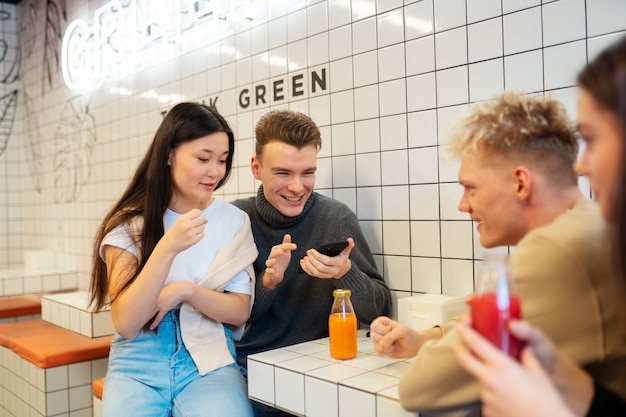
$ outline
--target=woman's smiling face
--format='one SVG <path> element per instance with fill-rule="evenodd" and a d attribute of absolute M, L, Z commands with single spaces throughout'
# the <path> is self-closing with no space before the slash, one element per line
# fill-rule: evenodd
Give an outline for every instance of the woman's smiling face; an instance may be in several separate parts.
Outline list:
<path fill-rule="evenodd" d="M 178 213 L 185 213 L 193 208 L 204 209 L 211 203 L 213 192 L 226 173 L 226 161 L 229 154 L 229 142 L 227 134 L 223 132 L 217 132 L 206 136 L 183 143 L 171 152 L 168 162 L 171 170 L 173 190 L 169 208 Z"/>
<path fill-rule="evenodd" d="M 610 219 L 612 215 L 611 210 L 614 201 L 618 178 L 619 168 L 623 145 L 621 128 L 617 117 L 614 113 L 599 105 L 590 93 L 584 89 L 580 89 L 578 100 L 578 120 L 577 127 L 585 143 L 585 148 L 582 155 L 574 167 L 579 175 L 585 175 L 589 177 L 590 184 L 595 199 L 600 206 L 604 217 Z"/>

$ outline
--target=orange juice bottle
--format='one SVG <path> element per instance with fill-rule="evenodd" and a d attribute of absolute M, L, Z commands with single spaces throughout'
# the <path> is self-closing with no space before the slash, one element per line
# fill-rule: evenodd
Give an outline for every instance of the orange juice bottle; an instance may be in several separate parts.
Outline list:
<path fill-rule="evenodd" d="M 346 359 L 355 358 L 357 351 L 357 319 L 352 305 L 350 299 L 351 291 L 348 289 L 335 289 L 333 292 L 334 300 L 328 322 L 330 343 L 330 353 L 333 358 L 340 359 Z"/>

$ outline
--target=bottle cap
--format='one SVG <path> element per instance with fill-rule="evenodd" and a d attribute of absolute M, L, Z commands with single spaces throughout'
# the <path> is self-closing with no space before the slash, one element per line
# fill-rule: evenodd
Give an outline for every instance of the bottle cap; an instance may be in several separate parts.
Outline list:
<path fill-rule="evenodd" d="M 336 289 L 334 290 L 333 291 L 333 295 L 334 297 L 341 296 L 350 296 L 351 294 L 351 290 L 349 289 Z"/>

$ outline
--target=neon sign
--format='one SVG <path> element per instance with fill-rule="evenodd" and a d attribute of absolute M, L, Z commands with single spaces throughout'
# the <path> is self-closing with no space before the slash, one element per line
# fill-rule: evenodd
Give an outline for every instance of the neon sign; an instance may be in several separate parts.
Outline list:
<path fill-rule="evenodd" d="M 99 87 L 104 79 L 123 76 L 140 70 L 156 59 L 154 52 L 158 52 L 159 58 L 177 56 L 184 52 L 185 45 L 193 43 L 195 47 L 208 39 L 215 42 L 231 34 L 227 29 L 232 29 L 232 25 L 243 20 L 252 21 L 251 12 L 251 0 L 111 0 L 94 12 L 92 26 L 81 19 L 74 20 L 68 26 L 64 34 L 61 55 L 63 80 L 69 89 L 93 89 Z"/>

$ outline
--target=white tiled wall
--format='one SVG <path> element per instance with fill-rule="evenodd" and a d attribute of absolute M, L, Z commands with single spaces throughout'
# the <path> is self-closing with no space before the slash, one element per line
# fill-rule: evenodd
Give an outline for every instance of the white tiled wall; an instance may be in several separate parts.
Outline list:
<path fill-rule="evenodd" d="M 1 35 L 28 50 L 21 59 L 16 119 L 0 160 L 0 208 L 0 266 L 16 264 L 24 247 L 60 251 L 76 258 L 80 288 L 87 289 L 92 237 L 104 212 L 122 191 L 162 118 L 161 113 L 180 100 L 214 100 L 236 131 L 237 146 L 233 179 L 218 195 L 226 200 L 254 194 L 257 184 L 249 172 L 254 123 L 269 109 L 287 107 L 309 113 L 321 127 L 324 143 L 320 154 L 317 190 L 345 202 L 357 213 L 385 277 L 398 297 L 429 291 L 461 296 L 472 290 L 482 251 L 468 218 L 456 209 L 462 189 L 456 183 L 457 162 L 446 160 L 442 148 L 448 125 L 472 103 L 507 89 L 554 93 L 575 117 L 575 74 L 591 56 L 626 31 L 626 3 L 622 0 L 432 0 L 410 1 L 388 0 L 237 0 L 235 13 L 215 13 L 183 28 L 184 42 L 164 44 L 156 42 L 142 49 L 144 59 L 134 73 L 106 78 L 98 89 L 67 89 L 55 61 L 48 79 L 43 55 L 60 51 L 51 44 L 44 48 L 45 1 L 23 1 L 17 6 L 2 5 L 12 17 L 0 23 Z M 93 26 L 95 11 L 109 2 L 67 0 L 67 18 L 60 21 L 63 28 L 78 18 Z M 59 122 L 70 115 L 83 129 L 68 141 L 68 125 Z M 158 2 L 171 8 L 174 4 L 223 5 L 229 1 Z M 243 108 L 238 99 L 244 88 L 252 92 L 250 105 Z M 265 103 L 254 100 L 254 91 L 266 88 Z M 315 82 L 311 74 L 326 74 L 325 88 Z M 18 22 L 33 22 L 16 38 Z M 251 17 L 236 22 L 234 17 Z"/>

